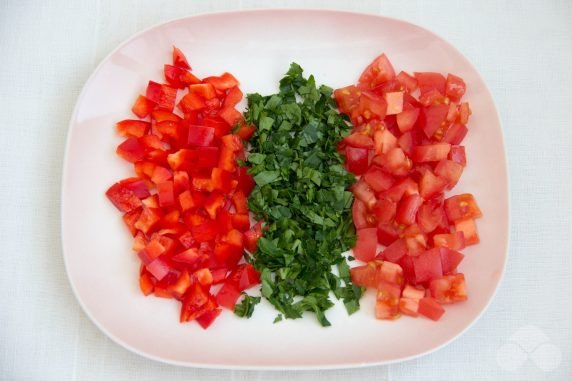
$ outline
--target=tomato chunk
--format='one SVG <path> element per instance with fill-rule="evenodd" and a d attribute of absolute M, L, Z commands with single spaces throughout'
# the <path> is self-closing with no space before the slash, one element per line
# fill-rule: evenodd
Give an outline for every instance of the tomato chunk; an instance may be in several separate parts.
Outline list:
<path fill-rule="evenodd" d="M 427 297 L 420 300 L 418 309 L 419 313 L 427 317 L 432 320 L 436 321 L 440 319 L 445 312 L 444 308 L 434 299 L 429 297 Z"/>
<path fill-rule="evenodd" d="M 467 296 L 465 280 L 464 274 L 458 273 L 459 274 L 446 275 L 441 278 L 432 280 L 430 283 L 430 287 L 431 295 L 437 302 L 446 304 L 447 303 L 452 303 L 466 300 Z"/>
<path fill-rule="evenodd" d="M 364 228 L 357 231 L 357 240 L 356 245 L 353 251 L 356 258 L 365 262 L 372 260 L 376 256 L 377 238 L 377 228 Z"/>

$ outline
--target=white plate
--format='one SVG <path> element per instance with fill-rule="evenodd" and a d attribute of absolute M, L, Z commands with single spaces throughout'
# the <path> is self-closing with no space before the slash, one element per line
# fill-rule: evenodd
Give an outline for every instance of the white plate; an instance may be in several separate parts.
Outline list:
<path fill-rule="evenodd" d="M 315 369 L 353 367 L 401 361 L 428 353 L 448 343 L 467 329 L 483 312 L 495 293 L 503 273 L 507 256 L 508 226 L 508 192 L 506 162 L 500 121 L 491 95 L 475 69 L 456 49 L 432 32 L 405 22 L 378 16 L 332 11 L 264 10 L 203 15 L 175 20 L 141 32 L 113 51 L 97 68 L 84 87 L 71 120 L 64 169 L 62 197 L 62 226 L 65 263 L 74 292 L 86 313 L 101 330 L 119 344 L 146 357 L 174 364 L 215 368 L 283 369 Z M 466 258 L 459 268 L 466 274 L 470 299 L 466 302 L 449 306 L 443 318 L 437 323 L 424 318 L 404 317 L 395 322 L 374 320 L 372 293 L 362 298 L 362 310 L 349 318 L 342 306 L 336 306 L 327 313 L 333 327 L 321 328 L 312 317 L 273 324 L 275 312 L 268 304 L 260 304 L 251 320 L 241 319 L 226 311 L 207 331 L 194 324 L 178 324 L 178 302 L 142 296 L 137 284 L 138 260 L 130 250 L 132 240 L 122 223 L 120 215 L 103 194 L 117 180 L 132 175 L 132 166 L 116 157 L 114 150 L 120 139 L 115 133 L 114 122 L 131 117 L 130 108 L 135 97 L 144 91 L 148 80 L 162 81 L 162 64 L 169 62 L 172 44 L 185 51 L 197 75 L 204 76 L 230 71 L 242 82 L 242 91 L 268 93 L 277 91 L 277 82 L 292 61 L 297 61 L 309 73 L 315 74 L 317 81 L 335 88 L 354 83 L 365 66 L 381 52 L 386 52 L 397 70 L 452 72 L 464 78 L 468 86 L 466 97 L 473 111 L 466 140 L 469 165 L 454 192 L 470 191 L 475 195 L 485 215 L 478 223 L 482 244 L 464 250 Z"/>

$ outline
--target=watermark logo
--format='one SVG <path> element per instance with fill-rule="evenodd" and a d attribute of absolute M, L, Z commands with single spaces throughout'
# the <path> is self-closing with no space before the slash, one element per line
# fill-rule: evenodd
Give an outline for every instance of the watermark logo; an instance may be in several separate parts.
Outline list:
<path fill-rule="evenodd" d="M 532 325 L 523 326 L 513 334 L 506 343 L 497 350 L 496 357 L 497 362 L 500 367 L 508 371 L 515 371 L 522 367 L 528 360 L 532 361 L 536 367 L 543 371 L 551 371 L 558 368 L 562 359 L 562 355 L 560 349 L 555 345 L 549 339 L 540 328 Z"/>

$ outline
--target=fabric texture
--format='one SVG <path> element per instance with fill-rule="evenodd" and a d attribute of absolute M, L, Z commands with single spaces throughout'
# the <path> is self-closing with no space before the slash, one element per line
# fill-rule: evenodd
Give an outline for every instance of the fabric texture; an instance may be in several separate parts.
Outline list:
<path fill-rule="evenodd" d="M 22 1 L 0 0 L 0 108 L 3 114 L 0 129 L 0 186 L 2 219 L 0 223 L 0 288 L 2 292 L 0 312 L 0 379 L 5 380 L 229 380 L 363 380 L 572 380 L 572 299 L 567 293 L 572 287 L 572 253 L 569 240 L 572 235 L 572 130 L 569 117 L 572 104 L 572 4 L 569 0 L 527 1 L 384 1 L 318 0 L 272 1 L 254 0 L 202 1 L 176 0 Z M 137 31 L 173 18 L 207 12 L 264 7 L 331 8 L 387 15 L 410 21 L 436 32 L 461 50 L 480 72 L 492 92 L 501 115 L 509 161 L 511 192 L 511 233 L 509 261 L 506 275 L 492 304 L 478 322 L 460 338 L 439 351 L 419 359 L 387 366 L 320 372 L 269 372 L 206 370 L 170 366 L 142 358 L 113 343 L 90 322 L 75 299 L 66 276 L 61 251 L 59 214 L 61 173 L 68 123 L 80 90 L 94 68 L 115 47 Z"/>

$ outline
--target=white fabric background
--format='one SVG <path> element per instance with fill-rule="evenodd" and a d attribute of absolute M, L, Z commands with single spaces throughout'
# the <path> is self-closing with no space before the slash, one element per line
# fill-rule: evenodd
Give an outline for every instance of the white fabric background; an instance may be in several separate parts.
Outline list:
<path fill-rule="evenodd" d="M 572 380 L 572 272 L 571 267 L 572 203 L 572 0 L 524 1 L 358 1 L 328 0 L 267 1 L 245 0 L 213 1 L 151 0 L 50 1 L 0 0 L 0 208 L 0 379 L 5 380 L 306 380 L 493 380 Z M 72 295 L 62 261 L 59 224 L 60 182 L 64 144 L 71 112 L 81 88 L 96 65 L 118 44 L 139 30 L 172 18 L 204 12 L 262 7 L 326 7 L 376 13 L 401 18 L 425 26 L 449 40 L 469 58 L 486 80 L 496 100 L 503 122 L 509 161 L 512 205 L 510 255 L 506 276 L 495 299 L 486 313 L 470 331 L 447 347 L 424 358 L 390 366 L 323 372 L 269 372 L 217 371 L 175 367 L 153 362 L 131 353 L 107 339 L 87 318 Z M 554 371 L 542 371 L 531 360 L 516 370 L 508 370 L 497 362 L 497 351 L 523 326 L 534 326 L 543 332 L 563 357 Z M 556 357 L 537 353 L 540 365 L 547 364 Z"/>

